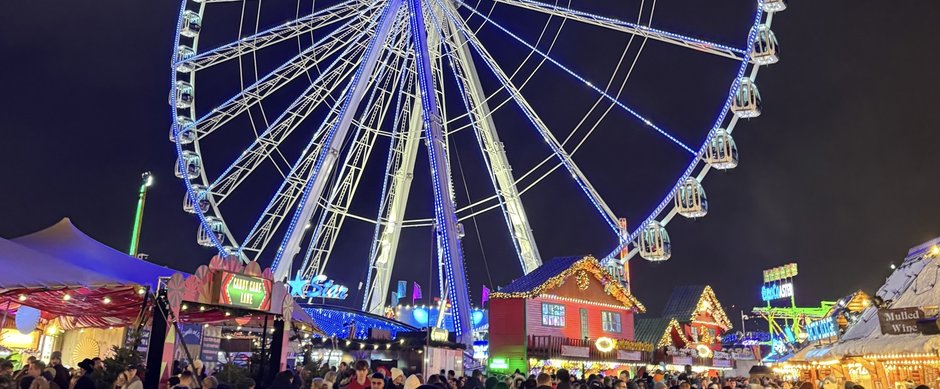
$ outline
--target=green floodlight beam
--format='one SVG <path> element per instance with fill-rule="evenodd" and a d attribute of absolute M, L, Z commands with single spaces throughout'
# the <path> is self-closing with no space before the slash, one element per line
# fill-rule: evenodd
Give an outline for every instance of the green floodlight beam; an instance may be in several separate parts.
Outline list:
<path fill-rule="evenodd" d="M 138 255 L 138 251 L 143 213 L 148 188 L 152 186 L 154 182 L 153 174 L 149 171 L 141 174 L 141 186 L 140 186 L 138 199 L 130 246 L 129 251 L 129 255 L 134 256 Z"/>

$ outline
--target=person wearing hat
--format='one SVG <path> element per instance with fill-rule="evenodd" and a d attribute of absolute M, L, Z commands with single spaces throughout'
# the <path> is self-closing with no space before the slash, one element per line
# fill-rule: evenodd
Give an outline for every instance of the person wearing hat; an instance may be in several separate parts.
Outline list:
<path fill-rule="evenodd" d="M 403 389 L 405 380 L 406 378 L 403 371 L 396 367 L 390 368 L 390 376 L 389 389 Z"/>
<path fill-rule="evenodd" d="M 416 374 L 411 374 L 404 382 L 403 389 L 417 389 L 418 387 L 422 385 L 421 380 Z"/>
<path fill-rule="evenodd" d="M 124 375 L 125 384 L 122 387 L 122 389 L 143 389 L 143 384 L 138 375 L 138 371 L 139 367 L 132 364 L 127 366 L 122 374 Z"/>
<path fill-rule="evenodd" d="M 95 383 L 91 376 L 94 371 L 94 362 L 90 359 L 87 358 L 78 363 L 78 366 L 81 370 L 81 375 L 74 385 L 73 389 L 95 389 Z"/>

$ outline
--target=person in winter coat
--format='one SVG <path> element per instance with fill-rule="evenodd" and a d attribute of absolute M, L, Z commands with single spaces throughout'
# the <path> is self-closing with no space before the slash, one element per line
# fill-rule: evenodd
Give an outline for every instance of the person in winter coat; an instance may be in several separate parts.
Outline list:
<path fill-rule="evenodd" d="M 290 371 L 281 371 L 276 375 L 274 380 L 271 385 L 267 389 L 290 389 L 294 378 L 294 374 Z"/>
<path fill-rule="evenodd" d="M 138 366 L 134 365 L 128 365 L 123 372 L 125 383 L 122 387 L 122 389 L 143 389 L 143 384 L 138 375 Z"/>
<path fill-rule="evenodd" d="M 388 389 L 403 389 L 405 380 L 406 378 L 403 371 L 396 367 L 390 370 L 390 381 L 388 385 Z"/>
<path fill-rule="evenodd" d="M 91 359 L 87 359 L 87 358 L 78 363 L 78 366 L 81 370 L 81 375 L 76 382 L 72 389 L 96 389 L 94 381 L 91 377 L 94 371 L 94 363 Z"/>

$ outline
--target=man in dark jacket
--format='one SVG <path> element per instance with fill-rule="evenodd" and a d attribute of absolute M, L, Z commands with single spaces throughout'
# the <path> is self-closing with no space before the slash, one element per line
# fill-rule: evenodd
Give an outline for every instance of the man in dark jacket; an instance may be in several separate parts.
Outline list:
<path fill-rule="evenodd" d="M 557 383 L 556 389 L 572 389 L 570 375 L 567 369 L 557 369 L 556 376 L 558 380 L 558 385 Z"/>
<path fill-rule="evenodd" d="M 50 367 L 55 368 L 54 382 L 61 388 L 68 388 L 70 383 L 70 374 L 68 369 L 62 365 L 61 356 L 61 351 L 56 351 L 52 353 L 50 360 Z"/>
<path fill-rule="evenodd" d="M 548 374 L 544 373 L 539 373 L 536 378 L 537 385 L 537 389 L 553 389 L 552 385 L 551 378 Z"/>
<path fill-rule="evenodd" d="M 470 378 L 468 379 L 464 385 L 464 389 L 484 389 L 482 378 L 482 373 L 479 369 L 475 369 L 472 373 Z"/>

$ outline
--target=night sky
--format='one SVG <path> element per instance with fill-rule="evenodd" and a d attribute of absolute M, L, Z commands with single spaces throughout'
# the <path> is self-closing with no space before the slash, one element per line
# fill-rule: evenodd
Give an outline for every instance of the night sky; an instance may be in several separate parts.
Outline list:
<path fill-rule="evenodd" d="M 673 258 L 662 264 L 633 260 L 634 293 L 655 313 L 659 313 L 673 285 L 711 284 L 731 315 L 760 303 L 761 269 L 795 261 L 801 266 L 795 289 L 798 304 L 811 305 L 840 297 L 860 288 L 874 293 L 889 272 L 889 262 L 901 260 L 909 247 L 940 235 L 940 157 L 940 121 L 935 116 L 940 99 L 940 78 L 935 71 L 940 60 L 931 16 L 940 12 L 940 2 L 908 1 L 905 8 L 878 2 L 794 1 L 772 24 L 782 46 L 782 62 L 761 70 L 758 80 L 764 102 L 763 116 L 739 125 L 734 133 L 742 163 L 732 171 L 710 175 L 704 182 L 710 204 L 710 214 L 696 222 L 678 218 L 667 226 L 673 241 Z M 196 218 L 181 211 L 183 186 L 171 173 L 176 154 L 168 139 L 167 66 L 178 9 L 177 1 L 103 1 L 87 2 L 16 1 L 7 3 L 0 19 L 0 51 L 5 59 L 0 80 L 5 89 L 0 120 L 3 138 L 0 201 L 0 236 L 10 238 L 36 231 L 66 217 L 89 235 L 122 251 L 129 241 L 140 172 L 153 170 L 158 180 L 148 196 L 141 248 L 154 262 L 190 272 L 213 254 L 195 244 Z M 619 197 L 625 213 L 638 223 L 676 174 L 672 155 L 653 148 L 623 148 L 623 157 L 587 152 L 577 159 L 605 196 Z M 580 226 L 584 220 L 598 221 L 590 207 L 564 196 L 579 195 L 570 185 L 556 194 L 552 182 L 524 197 L 543 257 L 591 252 L 604 256 L 605 243 L 594 240 L 599 229 Z M 471 295 L 478 302 L 480 283 L 501 286 L 522 274 L 504 235 L 505 226 L 497 213 L 479 220 L 488 263 L 482 266 L 478 241 L 466 241 Z M 651 94 L 632 94 L 629 83 L 624 99 L 651 112 L 664 112 L 662 120 L 677 127 L 712 119 L 721 97 L 704 91 L 702 97 L 674 100 Z M 683 1 L 661 0 L 654 25 L 672 28 L 693 25 L 692 14 L 704 21 L 701 26 L 733 16 L 740 24 L 723 32 L 696 34 L 719 40 L 741 29 L 750 5 L 736 13 Z M 674 68 L 668 54 L 651 47 L 638 61 L 650 74 L 636 78 L 637 88 L 670 72 L 727 88 L 727 80 L 706 65 L 694 65 L 701 73 Z M 403 244 L 395 279 L 419 280 L 427 291 L 430 237 L 427 232 L 412 233 Z M 588 44 L 581 52 L 560 48 L 552 54 L 587 73 L 604 62 L 593 60 L 599 46 Z M 355 289 L 365 272 L 365 260 L 344 260 L 329 269 L 333 277 Z M 545 155 L 516 132 L 502 133 L 508 149 L 538 159 Z M 559 98 L 578 84 L 549 85 L 545 78 L 532 90 Z M 547 113 L 549 123 L 571 123 L 579 118 Z M 524 126 L 517 111 L 506 110 L 499 114 Z M 361 252 L 369 240 L 347 244 L 348 252 Z M 665 82 L 663 94 L 683 90 L 676 82 Z M 536 103 L 536 108 L 552 112 L 552 103 Z M 422 149 L 416 174 L 426 168 Z M 719 8 L 737 8 L 737 2 L 722 2 Z M 699 106 L 686 113 L 677 103 Z M 428 188 L 416 180 L 414 192 Z M 558 75 L 547 68 L 542 78 Z M 657 172 L 660 181 L 645 175 Z M 638 139 L 657 139 L 646 133 Z M 695 35 L 697 27 L 683 32 Z"/>

